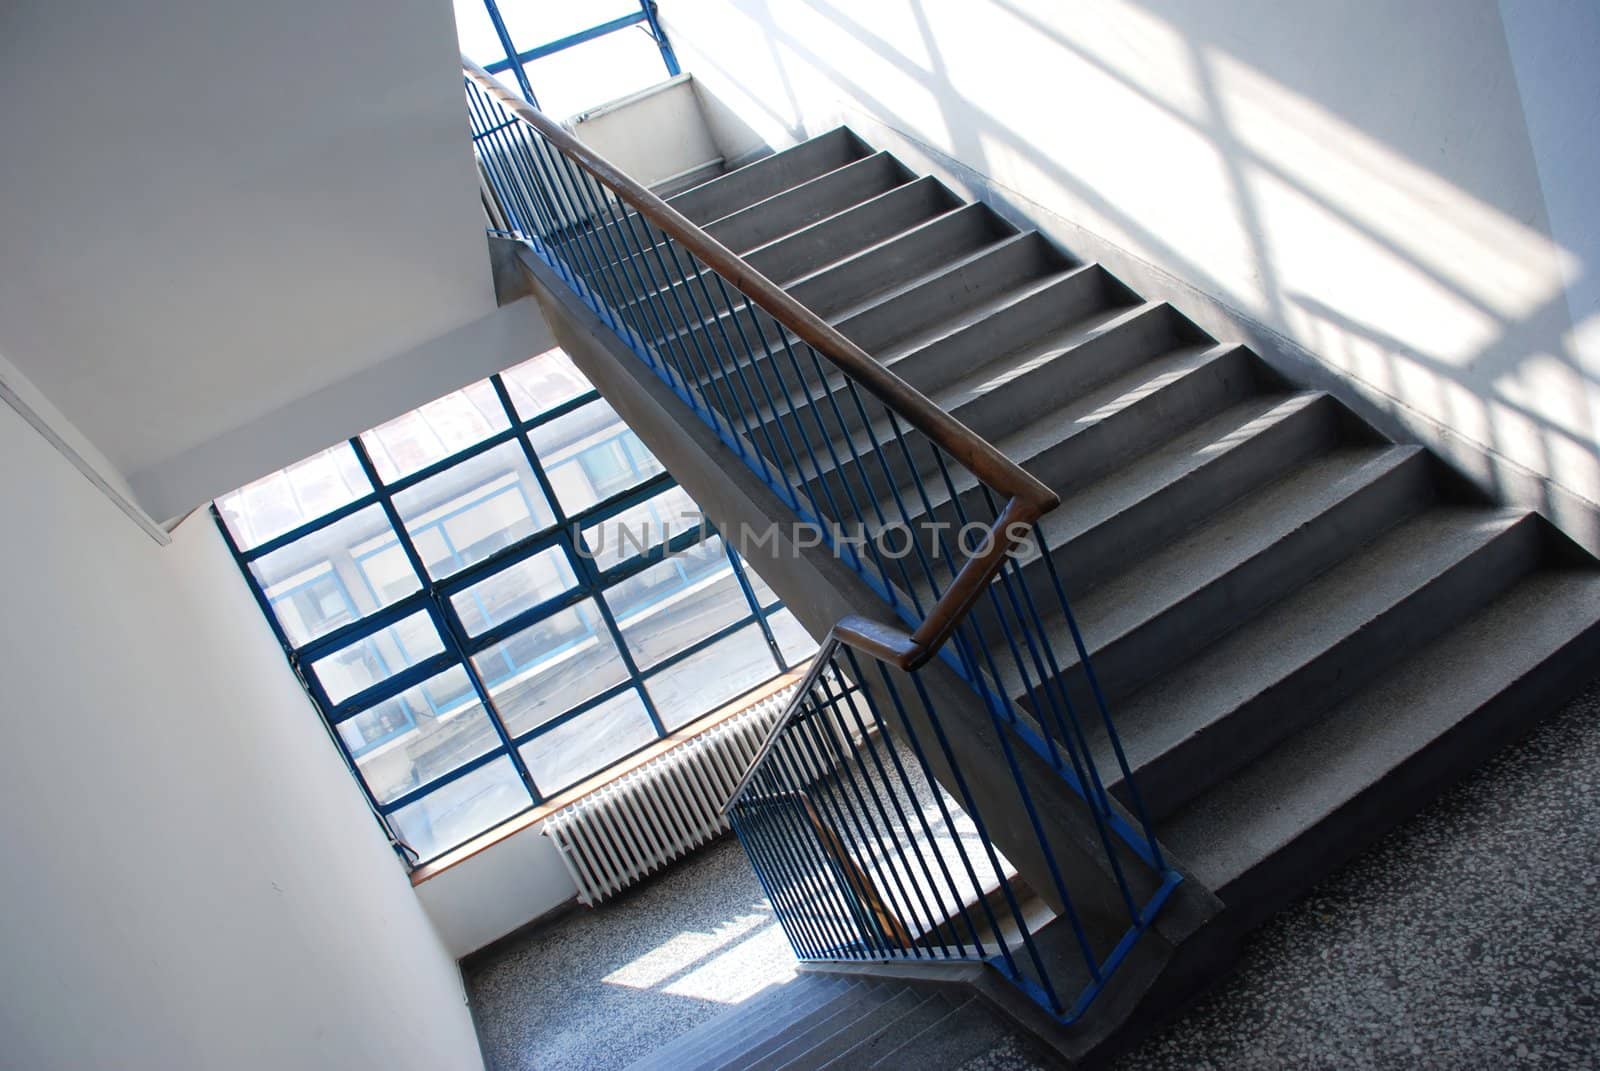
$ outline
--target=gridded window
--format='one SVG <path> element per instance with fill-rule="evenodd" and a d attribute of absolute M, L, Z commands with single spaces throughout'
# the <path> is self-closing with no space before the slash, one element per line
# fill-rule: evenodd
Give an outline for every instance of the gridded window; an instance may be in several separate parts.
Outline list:
<path fill-rule="evenodd" d="M 213 510 L 248 580 L 378 813 L 417 863 L 433 858 L 691 722 L 814 653 L 815 645 L 767 587 L 701 519 L 696 505 L 558 349 L 438 400 L 217 500 Z"/>

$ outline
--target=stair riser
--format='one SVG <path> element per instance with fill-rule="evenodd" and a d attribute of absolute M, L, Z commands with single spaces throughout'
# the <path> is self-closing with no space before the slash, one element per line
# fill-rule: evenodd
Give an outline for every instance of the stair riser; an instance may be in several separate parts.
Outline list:
<path fill-rule="evenodd" d="M 705 228 L 708 234 L 735 252 L 743 253 L 833 215 L 910 181 L 913 175 L 888 153 L 878 153 L 852 163 L 713 223 Z"/>
<path fill-rule="evenodd" d="M 1182 344 L 1185 321 L 1169 306 L 1161 305 L 1088 339 L 1066 352 L 1047 359 L 979 397 L 958 404 L 953 411 L 957 418 L 985 438 L 995 439 L 1042 418 L 1068 402 L 1136 368 L 1141 363 Z"/>
<path fill-rule="evenodd" d="M 1124 325 L 1124 329 L 1091 340 L 1081 355 L 1075 352 L 1041 364 L 987 396 L 954 408 L 954 415 L 984 436 L 1028 421 L 1031 413 L 1047 411 L 1053 399 L 1067 398 L 1105 378 L 1118 373 L 1171 344 L 1172 332 L 1164 330 L 1164 317 L 1158 313 L 1148 320 Z M 868 419 L 881 423 L 885 416 L 882 406 L 864 394 L 858 408 L 846 387 L 835 378 L 834 402 L 813 395 L 810 403 L 796 391 L 794 412 L 783 402 L 764 416 L 755 436 L 764 444 L 767 433 L 781 446 L 786 434 L 799 450 L 806 435 L 821 449 L 818 415 L 833 440 L 857 433 Z M 920 362 L 914 354 L 892 365 L 897 374 L 911 373 Z M 894 470 L 898 478 L 906 478 L 910 471 L 897 456 Z M 774 369 L 762 368 L 775 392 L 779 387 Z M 931 474 L 932 457 L 919 459 L 921 472 Z M 785 360 L 779 370 L 792 385 L 793 371 Z M 876 480 L 873 486 L 880 491 L 886 489 Z M 1092 279 L 1082 287 L 1087 290 L 1093 286 Z"/>
<path fill-rule="evenodd" d="M 1336 404 L 1326 398 L 1273 424 L 1072 540 L 1051 546 L 1051 559 L 1070 599 L 1076 598 L 1190 532 L 1232 502 L 1282 476 L 1304 462 L 1329 450 L 1338 439 Z M 1043 558 L 1033 558 L 1021 567 L 1030 590 L 1043 593 L 1051 582 Z"/>
<path fill-rule="evenodd" d="M 888 1022 L 876 1033 L 837 1053 L 826 1053 L 829 1058 L 810 1065 L 818 1071 L 854 1071 L 869 1066 L 898 1047 L 900 1041 L 922 1031 L 946 1016 L 956 1005 L 941 993 L 926 998 L 914 1008 L 899 1017 Z"/>
<path fill-rule="evenodd" d="M 921 178 L 748 254 L 746 259 L 767 278 L 783 285 L 810 271 L 849 256 L 905 230 L 921 224 L 960 205 L 952 194 L 933 180 Z M 648 263 L 645 278 L 650 279 L 650 296 L 637 299 L 635 304 L 651 303 L 658 318 L 677 329 L 728 307 L 722 291 L 714 288 L 708 300 L 693 280 L 681 280 L 658 292 L 666 277 L 662 263 Z"/>
<path fill-rule="evenodd" d="M 1090 266 L 922 347 L 893 363 L 896 373 L 926 394 L 950 385 L 999 356 L 1014 352 L 1033 340 L 1110 309 L 1123 295 L 1099 266 Z"/>
<path fill-rule="evenodd" d="M 914 288 L 878 302 L 837 322 L 840 331 L 872 355 L 888 349 L 898 340 L 914 335 L 949 318 L 953 313 L 969 308 L 1064 267 L 1058 253 L 1035 233 L 1013 239 L 929 280 Z M 942 260 L 951 262 L 971 249 L 952 256 L 929 258 L 914 266 L 906 278 L 925 273 Z M 898 285 L 904 279 L 897 279 L 890 285 Z"/>
<path fill-rule="evenodd" d="M 1412 651 L 1434 639 L 1502 593 L 1535 567 L 1539 548 L 1535 523 L 1530 519 L 1509 530 L 1320 655 L 1277 681 L 1271 688 L 1239 705 L 1229 716 L 1135 770 L 1139 788 L 1154 821 L 1164 821 L 1192 799 L 1314 721 L 1340 701 L 1356 693 Z M 1126 787 L 1119 784 L 1115 790 L 1126 803 Z"/>
<path fill-rule="evenodd" d="M 788 287 L 792 297 L 830 321 L 842 312 L 931 271 L 938 266 L 974 252 L 1002 236 L 997 220 L 981 206 L 971 205 L 939 217 Z"/>
<path fill-rule="evenodd" d="M 993 254 L 980 257 L 967 267 L 930 280 L 913 291 L 886 300 L 838 325 L 848 336 L 850 324 L 881 316 L 899 320 L 948 314 L 952 301 L 983 299 L 965 295 L 976 288 L 1010 285 L 1041 269 L 1051 252 L 1040 242 L 1025 240 L 995 247 Z M 725 314 L 694 333 L 707 353 L 717 356 L 718 378 L 736 378 L 742 370 L 758 397 L 761 385 L 750 371 L 757 366 L 773 392 L 778 393 L 784 380 L 789 390 L 801 389 L 795 372 L 812 388 L 835 371 L 826 361 L 814 361 L 803 346 L 793 345 L 795 362 L 779 343 L 778 324 L 759 309 L 753 317 L 766 334 L 766 346 L 761 346 L 756 332 L 749 324 L 750 313 L 741 313 L 745 336 L 741 339 L 731 317 Z M 982 236 L 983 220 L 970 217 L 963 221 L 939 222 L 940 236 L 924 238 L 927 243 L 975 242 Z M 853 419 L 859 415 L 843 397 L 839 404 Z M 829 423 L 833 436 L 843 435 L 841 423 Z M 875 404 L 868 408 L 873 418 L 882 418 L 881 408 Z"/>
<path fill-rule="evenodd" d="M 813 1065 L 827 1058 L 825 1054 L 842 1051 L 869 1037 L 887 1021 L 891 1022 L 915 1008 L 925 997 L 915 990 L 905 989 L 895 992 L 885 987 L 874 991 L 874 1000 L 853 1002 L 827 1019 L 789 1037 L 784 1037 L 789 1031 L 781 1032 L 782 1043 L 764 1052 L 756 1050 L 744 1054 L 743 1062 L 737 1065 L 740 1071 L 778 1071 L 783 1068 Z"/>
<path fill-rule="evenodd" d="M 1312 522 L 1287 533 L 1258 554 L 1198 589 L 1153 619 L 1105 644 L 1088 635 L 1096 675 L 1109 701 L 1117 702 L 1197 653 L 1240 621 L 1247 619 L 1426 506 L 1432 499 L 1431 475 L 1423 455 L 1415 455 L 1326 509 Z M 1070 694 L 1081 709 L 1092 709 L 1093 697 L 1080 667 L 1074 666 L 1063 674 Z"/>
<path fill-rule="evenodd" d="M 1230 907 L 1230 925 L 1237 930 L 1254 927 L 1434 800 L 1439 794 L 1538 724 L 1539 716 L 1556 709 L 1593 678 L 1596 660 L 1600 658 L 1600 625 L 1591 625 L 1530 671 L 1456 721 L 1398 766 L 1384 771 L 1356 795 L 1216 891 Z"/>
<path fill-rule="evenodd" d="M 672 198 L 669 202 L 675 209 L 695 222 L 703 224 L 735 212 L 871 153 L 871 149 L 846 130 L 840 129 L 775 154 Z"/>
<path fill-rule="evenodd" d="M 767 278 L 786 284 L 959 207 L 956 196 L 932 178 L 919 179 L 751 252 L 745 258 Z"/>
<path fill-rule="evenodd" d="M 797 1001 L 782 1008 L 771 1017 L 744 1023 L 740 1029 L 708 1040 L 703 1048 L 682 1055 L 681 1067 L 716 1068 L 744 1057 L 746 1050 L 766 1042 L 786 1024 L 795 1024 L 826 1013 L 826 1009 L 846 1003 L 867 989 L 865 982 L 853 981 L 848 985 L 834 991 L 803 994 Z"/>

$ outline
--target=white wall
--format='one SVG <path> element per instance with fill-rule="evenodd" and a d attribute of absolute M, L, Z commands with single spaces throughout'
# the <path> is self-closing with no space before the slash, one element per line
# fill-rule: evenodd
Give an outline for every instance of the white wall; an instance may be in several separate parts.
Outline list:
<path fill-rule="evenodd" d="M 847 121 L 871 139 L 883 123 L 890 139 L 988 177 L 979 192 L 1034 219 L 1154 294 L 1172 299 L 1214 331 L 1232 315 L 1354 381 L 1367 407 L 1419 435 L 1489 486 L 1544 509 L 1592 546 L 1600 546 L 1600 453 L 1592 404 L 1600 371 L 1575 353 L 1571 319 L 1569 284 L 1596 271 L 1569 237 L 1594 231 L 1594 156 L 1569 148 L 1560 167 L 1544 172 L 1552 146 L 1597 143 L 1592 74 L 1599 49 L 1592 4 L 1535 0 L 1158 0 L 895 0 L 849 5 L 833 0 L 703 0 L 664 6 L 668 29 L 685 70 L 775 144 Z M 1528 73 L 1507 48 L 1506 22 L 1531 26 L 1564 45 L 1565 65 L 1543 69 L 1534 142 L 1517 85 Z M 1553 240 L 1550 184 L 1576 192 Z M 1531 39 L 1518 55 L 1539 55 Z"/>
<path fill-rule="evenodd" d="M 578 891 L 565 867 L 553 842 L 533 825 L 417 885 L 416 893 L 452 955 L 461 958 L 574 900 Z"/>
<path fill-rule="evenodd" d="M 482 1065 L 457 972 L 280 655 L 207 516 L 179 527 L 172 547 L 156 547 L 12 411 L 0 407 L 0 495 L 8 518 L 0 530 L 0 678 L 4 683 L 0 721 L 0 1065 L 38 1071 L 236 1069 L 471 1069 Z"/>
<path fill-rule="evenodd" d="M 494 299 L 449 4 L 387 4 L 372 0 L 296 0 L 271 4 L 177 0 L 127 4 L 62 0 L 45 4 L 7 4 L 0 13 L 0 356 L 12 363 L 129 479 L 494 310 Z"/>

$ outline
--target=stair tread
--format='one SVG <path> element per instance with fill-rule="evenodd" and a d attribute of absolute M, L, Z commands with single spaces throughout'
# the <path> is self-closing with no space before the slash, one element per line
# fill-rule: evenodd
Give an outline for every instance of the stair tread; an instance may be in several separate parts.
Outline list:
<path fill-rule="evenodd" d="M 1128 633 L 1251 558 L 1269 550 L 1286 534 L 1316 522 L 1330 507 L 1422 455 L 1419 447 L 1389 446 L 1345 446 L 1311 462 L 1252 496 L 1173 546 L 1142 561 L 1137 568 L 1107 582 L 1079 602 L 1076 610 L 1085 641 L 1091 652 Z M 1050 619 L 1045 626 L 1065 630 L 1065 623 Z M 1071 651 L 1071 642 L 1058 650 Z"/>
<path fill-rule="evenodd" d="M 737 1023 L 722 1031 L 709 1031 L 701 1043 L 686 1050 L 683 1055 L 698 1065 L 710 1069 L 731 1064 L 737 1066 L 747 1051 L 770 1043 L 779 1035 L 805 1026 L 854 1002 L 872 983 L 859 979 L 846 979 L 847 984 L 837 990 L 805 994 L 805 999 L 769 1007 L 764 1013 L 741 1016 Z"/>
<path fill-rule="evenodd" d="M 1523 511 L 1438 506 L 1398 526 L 1369 547 L 1325 573 L 1118 705 L 1115 722 L 1129 760 L 1136 773 L 1145 762 L 1228 717 L 1233 711 L 1469 559 L 1474 552 L 1503 537 L 1529 516 Z"/>
<path fill-rule="evenodd" d="M 781 1048 L 768 1053 L 758 1060 L 753 1058 L 747 1066 L 750 1071 L 775 1071 L 779 1068 L 809 1067 L 828 1057 L 824 1054 L 837 1053 L 870 1036 L 909 1011 L 925 999 L 924 995 L 906 986 L 885 987 L 881 991 L 884 998 L 869 1005 L 858 1005 L 853 1010 L 854 1014 L 838 1016 L 793 1039 Z"/>
<path fill-rule="evenodd" d="M 728 1065 L 744 1071 L 768 1071 L 787 1065 L 793 1058 L 870 1017 L 880 1008 L 893 1006 L 898 995 L 906 990 L 900 986 L 875 984 L 855 988 L 839 998 L 786 1025 L 757 1044 L 742 1047 L 735 1063 Z"/>
<path fill-rule="evenodd" d="M 846 127 L 840 126 L 701 183 L 669 199 L 668 203 L 684 215 L 701 224 L 728 214 L 728 203 L 738 206 L 750 204 L 819 174 L 871 153 L 870 149 Z"/>
<path fill-rule="evenodd" d="M 762 243 L 745 254 L 745 258 L 782 286 L 812 273 L 819 267 L 845 258 L 880 241 L 886 240 L 961 205 L 936 179 L 925 176 L 892 188 L 826 217 L 817 220 L 800 229 Z M 869 235 L 866 242 L 818 264 L 779 273 L 776 268 L 763 267 L 778 257 L 786 248 L 797 248 L 834 228 L 855 222 L 858 218 L 865 221 L 856 233 Z M 893 231 L 874 237 L 864 223 L 870 215 L 884 212 L 888 208 L 898 209 L 890 214 L 900 222 Z M 905 215 L 898 211 L 902 205 L 923 215 Z"/>
<path fill-rule="evenodd" d="M 979 997 L 970 997 L 954 1007 L 942 1018 L 930 1024 L 868 1066 L 883 1071 L 899 1071 L 910 1068 L 956 1068 L 994 1049 L 1012 1035 L 1012 1031 Z"/>
<path fill-rule="evenodd" d="M 1157 829 L 1161 838 L 1210 889 L 1224 890 L 1265 858 L 1315 828 L 1318 822 L 1362 793 L 1483 704 L 1533 671 L 1581 634 L 1595 629 L 1600 612 L 1600 572 L 1548 569 L 1534 575 L 1307 728 L 1197 798 Z"/>
<path fill-rule="evenodd" d="M 1297 416 L 1310 407 L 1326 401 L 1328 396 L 1319 390 L 1287 394 L 1263 394 L 1250 397 L 1072 495 L 1070 502 L 1041 518 L 1039 526 L 1048 543 L 1059 550 L 1134 505 L 1146 499 L 1273 426 Z"/>
<path fill-rule="evenodd" d="M 878 151 L 813 177 L 704 225 L 707 232 L 741 254 L 858 205 L 911 180 L 909 172 L 888 152 Z M 741 236 L 741 230 L 755 228 L 758 233 L 774 212 L 784 212 L 795 218 L 783 224 L 789 228 L 773 235 L 753 239 Z M 836 203 L 843 193 L 855 198 L 842 205 Z M 860 197 L 862 186 L 872 191 Z"/>
<path fill-rule="evenodd" d="M 800 974 L 793 980 L 764 990 L 738 1005 L 678 1036 L 630 1065 L 629 1071 L 652 1071 L 656 1068 L 675 1069 L 688 1065 L 685 1057 L 692 1053 L 715 1054 L 724 1046 L 744 1036 L 758 1025 L 777 1021 L 799 1009 L 808 1009 L 818 1003 L 828 1000 L 857 983 L 848 977 L 817 974 Z"/>
<path fill-rule="evenodd" d="M 898 1038 L 914 1035 L 945 1016 L 957 1003 L 939 991 L 927 995 L 915 1005 L 898 1016 L 886 1019 L 875 1032 L 837 1051 L 828 1051 L 825 1059 L 820 1062 L 809 1059 L 806 1066 L 822 1071 L 851 1071 L 871 1064 L 896 1047 Z"/>

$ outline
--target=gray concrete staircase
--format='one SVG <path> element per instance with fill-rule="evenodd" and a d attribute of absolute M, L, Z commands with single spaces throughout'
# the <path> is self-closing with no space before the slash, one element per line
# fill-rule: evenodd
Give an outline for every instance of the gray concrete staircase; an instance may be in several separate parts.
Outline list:
<path fill-rule="evenodd" d="M 683 1035 L 631 1066 L 631 1071 L 904 1071 L 953 1071 L 1021 1037 L 975 997 L 894 980 L 854 979 L 832 974 L 802 974 L 793 981 L 766 992 Z"/>
<path fill-rule="evenodd" d="M 1485 502 L 1421 447 L 1387 441 L 1332 396 L 1288 383 L 1250 350 L 1210 337 L 1168 304 L 1145 301 L 1097 265 L 1085 265 L 838 129 L 680 194 L 670 202 L 1058 492 L 1064 504 L 1042 521 L 1137 777 L 1165 847 L 1227 904 L 1224 926 L 1252 926 L 1416 809 L 1594 675 L 1600 640 L 1600 568 L 1538 516 Z M 676 1066 L 914 1066 L 859 1054 L 871 1021 L 920 1012 L 926 1030 L 961 1013 L 873 983 L 834 983 L 803 1018 L 748 1023 L 764 1045 L 759 1063 L 730 1063 L 732 1050 L 706 1035 Z M 796 485 L 838 489 L 847 479 L 913 503 L 914 460 L 882 464 L 868 455 L 869 429 L 859 420 L 807 470 L 787 472 Z M 633 322 L 647 338 L 682 332 L 721 352 L 722 298 L 710 295 L 665 325 L 638 315 Z M 753 445 L 799 433 L 791 406 L 757 405 Z M 1068 688 L 1085 685 L 1063 620 L 1047 620 Z M 801 368 L 794 389 L 819 399 L 841 387 L 835 373 Z M 957 479 L 956 498 L 935 489 L 927 508 L 946 521 L 975 486 Z M 1044 606 L 1049 571 L 1036 559 L 1022 573 Z M 702 393 L 737 387 L 727 373 L 700 378 Z M 976 615 L 984 642 L 1000 645 L 999 623 Z M 769 358 L 742 351 L 726 355 L 743 368 Z M 1026 709 L 1022 682 L 1003 681 Z"/>

